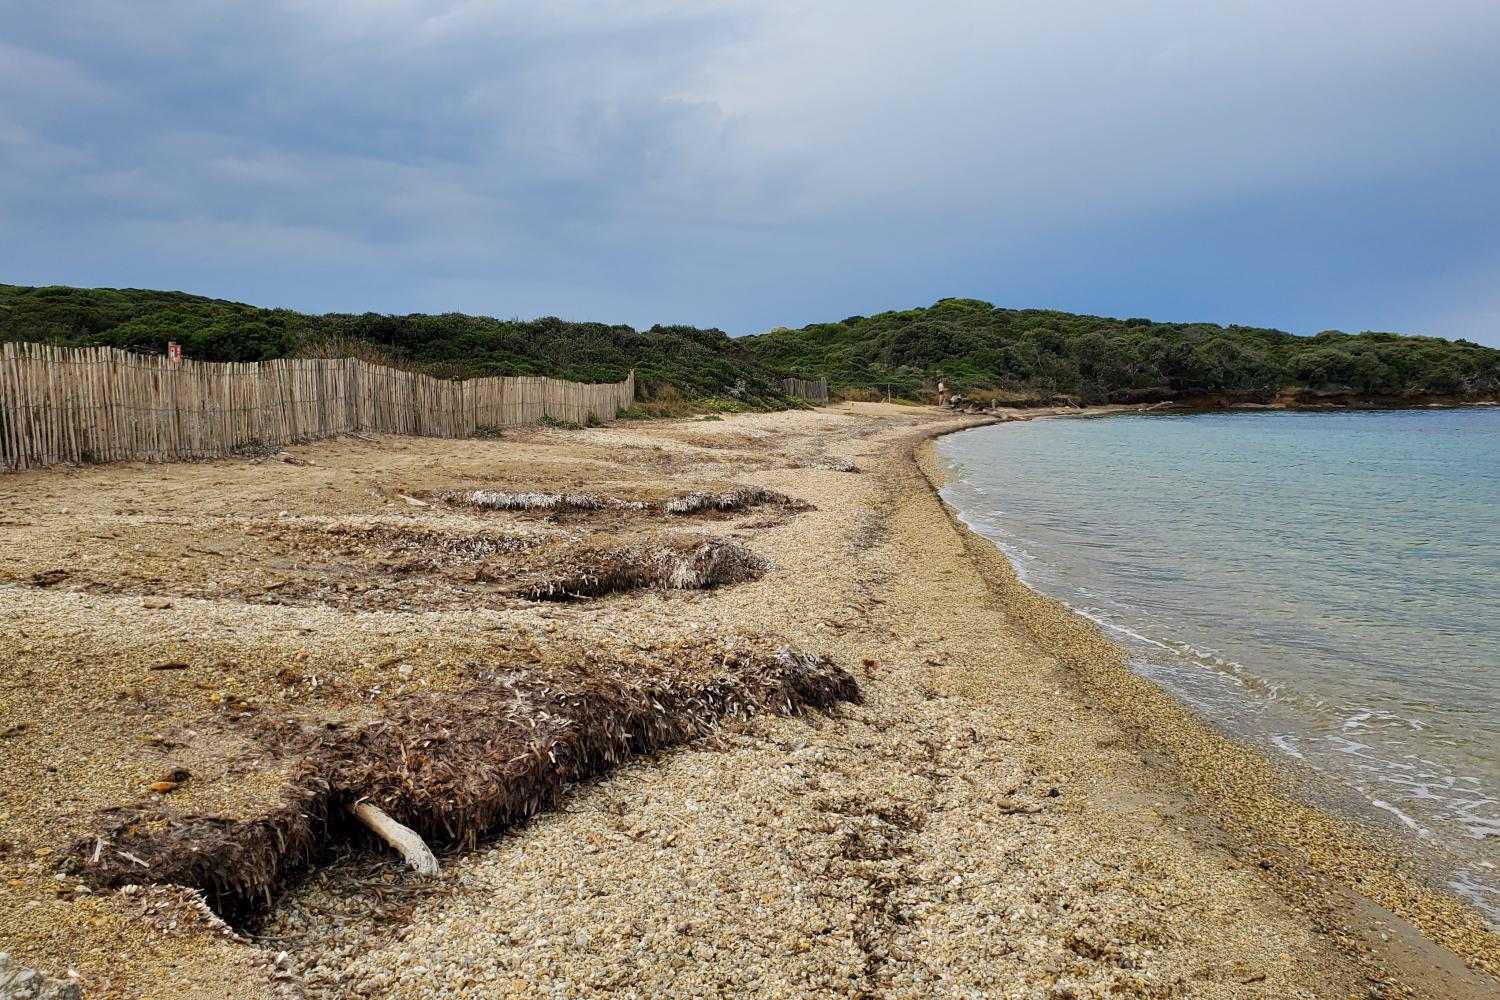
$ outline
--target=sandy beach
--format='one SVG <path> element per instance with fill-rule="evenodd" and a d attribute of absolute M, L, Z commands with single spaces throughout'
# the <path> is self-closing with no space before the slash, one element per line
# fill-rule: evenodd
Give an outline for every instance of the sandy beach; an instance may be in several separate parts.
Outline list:
<path fill-rule="evenodd" d="M 3 694 L 0 698 L 0 946 L 19 966 L 79 984 L 88 997 L 1107 997 L 1499 997 L 1500 937 L 1382 836 L 1305 804 L 1297 776 L 1213 729 L 1125 666 L 1121 651 L 1065 607 L 1022 586 L 998 550 L 960 525 L 938 495 L 933 436 L 995 419 L 871 402 L 784 413 L 508 432 L 498 441 L 344 437 L 252 459 L 29 472 L 0 478 Z M 443 871 L 420 876 L 347 817 L 347 805 L 364 796 L 428 836 Z M 166 875 L 196 881 L 228 926 L 193 891 L 154 885 Z"/>

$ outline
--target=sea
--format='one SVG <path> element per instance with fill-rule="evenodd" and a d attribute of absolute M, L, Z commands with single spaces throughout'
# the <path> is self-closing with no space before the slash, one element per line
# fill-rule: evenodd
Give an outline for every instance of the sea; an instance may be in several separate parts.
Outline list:
<path fill-rule="evenodd" d="M 1500 923 L 1500 407 L 1388 411 L 1265 411 L 1048 417 L 969 430 L 938 441 L 948 478 L 943 493 L 968 525 L 1007 553 L 1022 581 L 1093 620 L 1127 650 L 1130 666 L 1222 728 L 1292 765 L 1314 771 L 1329 805 L 1391 830 L 1436 860 L 1437 879 Z"/>

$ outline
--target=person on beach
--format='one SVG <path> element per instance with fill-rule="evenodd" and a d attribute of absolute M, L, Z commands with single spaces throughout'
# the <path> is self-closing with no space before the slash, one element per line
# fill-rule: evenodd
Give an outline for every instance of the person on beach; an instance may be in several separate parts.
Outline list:
<path fill-rule="evenodd" d="M 944 381 L 940 380 L 937 385 L 938 401 L 938 406 L 947 406 L 949 402 L 949 396 L 947 387 Z"/>

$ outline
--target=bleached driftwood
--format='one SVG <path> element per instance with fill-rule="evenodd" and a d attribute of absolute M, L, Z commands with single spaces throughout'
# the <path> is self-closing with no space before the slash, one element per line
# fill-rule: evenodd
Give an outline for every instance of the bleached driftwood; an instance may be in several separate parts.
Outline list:
<path fill-rule="evenodd" d="M 437 860 L 420 835 L 397 821 L 372 803 L 363 800 L 350 805 L 349 810 L 352 815 L 403 856 L 409 865 L 420 874 L 436 876 L 441 872 Z"/>

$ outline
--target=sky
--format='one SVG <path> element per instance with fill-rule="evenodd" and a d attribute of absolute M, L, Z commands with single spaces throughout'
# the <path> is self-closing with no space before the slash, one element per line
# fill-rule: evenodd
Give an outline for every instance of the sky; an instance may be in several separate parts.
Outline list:
<path fill-rule="evenodd" d="M 365 0 L 221 2 L 214 0 L 0 0 L 0 282 L 162 288 L 311 311 L 441 312 L 715 326 L 737 335 L 968 296 L 1007 306 L 1280 327 L 1294 332 L 1388 330 L 1500 342 L 1500 2 L 1459 0 L 1191 0 L 818 3 L 813 0 L 555 0 L 549 3 Z"/>

